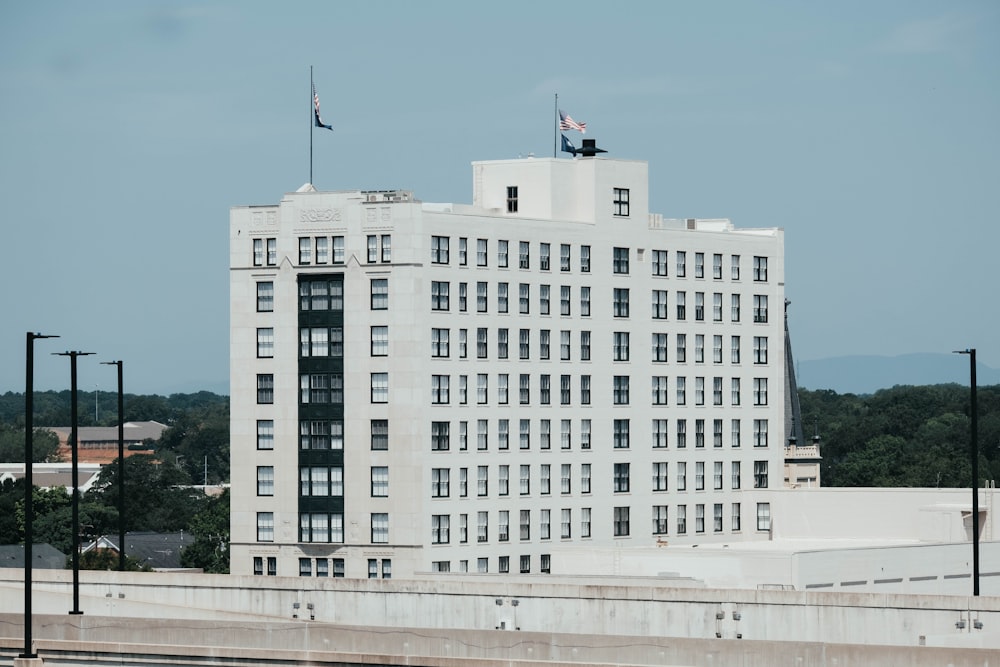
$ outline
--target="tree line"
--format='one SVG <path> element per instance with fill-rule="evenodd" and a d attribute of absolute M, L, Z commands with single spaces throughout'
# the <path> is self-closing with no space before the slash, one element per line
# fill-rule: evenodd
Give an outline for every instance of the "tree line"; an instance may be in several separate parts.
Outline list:
<path fill-rule="evenodd" d="M 970 436 L 971 432 L 970 387 L 956 384 L 898 386 L 868 395 L 838 394 L 831 390 L 799 390 L 804 431 L 808 439 L 817 430 L 821 438 L 822 486 L 903 487 L 968 487 L 971 482 Z M 977 387 L 979 460 L 979 486 L 985 481 L 1000 479 L 1000 385 Z"/>

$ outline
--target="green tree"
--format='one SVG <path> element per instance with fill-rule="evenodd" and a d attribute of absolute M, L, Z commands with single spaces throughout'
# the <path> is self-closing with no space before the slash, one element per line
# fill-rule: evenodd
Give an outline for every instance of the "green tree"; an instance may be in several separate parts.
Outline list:
<path fill-rule="evenodd" d="M 120 559 L 119 553 L 111 549 L 97 549 L 95 548 L 80 555 L 79 564 L 81 569 L 88 570 L 118 570 Z M 126 554 L 125 561 L 125 570 L 130 571 L 152 571 L 152 567 L 147 563 L 141 563 L 137 560 Z"/>
<path fill-rule="evenodd" d="M 13 426 L 0 424 L 0 462 L 23 463 L 25 454 L 25 433 L 23 423 L 20 428 Z M 58 436 L 50 430 L 35 427 L 32 442 L 33 463 L 58 461 Z"/>
<path fill-rule="evenodd" d="M 202 510 L 194 516 L 189 525 L 189 530 L 195 537 L 195 542 L 185 548 L 181 555 L 181 562 L 184 567 L 201 568 L 208 573 L 229 573 L 230 515 L 230 502 L 228 488 L 218 497 L 210 498 Z"/>
<path fill-rule="evenodd" d="M 172 532 L 186 529 L 191 519 L 200 509 L 205 500 L 204 494 L 197 490 L 189 488 L 190 480 L 186 473 L 175 466 L 159 462 L 152 456 L 144 454 L 135 454 L 125 459 L 125 526 L 127 531 Z M 101 477 L 88 494 L 88 498 L 110 510 L 118 507 L 118 460 L 102 469 Z"/>

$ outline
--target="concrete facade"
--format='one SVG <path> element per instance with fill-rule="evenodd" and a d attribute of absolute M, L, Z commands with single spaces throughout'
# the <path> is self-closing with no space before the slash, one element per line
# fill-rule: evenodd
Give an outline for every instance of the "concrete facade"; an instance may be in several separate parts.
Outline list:
<path fill-rule="evenodd" d="M 472 205 L 422 203 L 406 191 L 318 192 L 308 185 L 272 206 L 236 207 L 231 212 L 232 572 L 238 574 L 403 577 L 429 571 L 538 574 L 558 571 L 557 547 L 573 544 L 584 548 L 767 539 L 772 515 L 766 501 L 752 501 L 752 490 L 781 487 L 784 462 L 783 236 L 780 229 L 738 230 L 727 220 L 669 220 L 650 212 L 647 163 L 605 158 L 533 159 L 474 162 Z"/>

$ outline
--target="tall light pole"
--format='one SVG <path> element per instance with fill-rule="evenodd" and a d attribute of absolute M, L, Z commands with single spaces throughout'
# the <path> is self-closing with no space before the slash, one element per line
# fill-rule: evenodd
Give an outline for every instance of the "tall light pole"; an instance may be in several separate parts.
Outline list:
<path fill-rule="evenodd" d="M 59 356 L 70 356 L 71 368 L 71 426 L 72 478 L 73 487 L 72 504 L 72 544 L 73 552 L 72 556 L 73 570 L 73 608 L 69 614 L 82 614 L 79 605 L 79 553 L 80 549 L 79 540 L 79 491 L 78 468 L 78 417 L 77 384 L 77 357 L 91 355 L 95 353 L 75 351 L 69 351 L 62 353 L 53 353 Z"/>
<path fill-rule="evenodd" d="M 118 395 L 118 502 L 119 552 L 119 570 L 124 572 L 126 562 L 125 539 L 124 483 L 124 448 L 123 395 L 123 361 L 118 360 L 109 362 L 100 362 L 104 365 L 117 365 Z"/>
<path fill-rule="evenodd" d="M 973 596 L 979 596 L 979 526 L 980 520 L 978 508 L 978 486 L 979 482 L 978 451 L 978 432 L 976 362 L 976 348 L 954 351 L 959 354 L 968 354 L 970 358 L 971 412 L 971 439 L 970 452 L 972 468 L 972 508 L 973 530 Z"/>
<path fill-rule="evenodd" d="M 24 632 L 24 652 L 18 657 L 32 660 L 37 657 L 32 650 L 32 597 L 33 525 L 33 480 L 32 476 L 33 462 L 33 344 L 35 339 L 54 338 L 58 336 L 27 332 L 26 337 L 25 423 L 25 537 Z"/>

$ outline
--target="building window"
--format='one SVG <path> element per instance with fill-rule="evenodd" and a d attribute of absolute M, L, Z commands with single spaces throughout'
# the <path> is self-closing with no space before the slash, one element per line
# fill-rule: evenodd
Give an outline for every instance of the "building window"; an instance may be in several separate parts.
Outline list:
<path fill-rule="evenodd" d="M 667 405 L 668 387 L 668 376 L 652 376 L 652 405 Z"/>
<path fill-rule="evenodd" d="M 741 461 L 731 461 L 731 488 L 738 491 L 741 487 Z"/>
<path fill-rule="evenodd" d="M 668 491 L 668 462 L 654 462 L 652 465 L 652 487 L 654 491 Z"/>
<path fill-rule="evenodd" d="M 589 317 L 591 313 L 591 288 L 586 286 L 580 288 L 580 315 L 583 317 Z"/>
<path fill-rule="evenodd" d="M 629 288 L 614 288 L 613 293 L 613 313 L 615 318 L 624 318 L 629 317 Z"/>
<path fill-rule="evenodd" d="M 678 419 L 676 422 L 676 446 L 680 449 L 686 448 L 686 429 L 687 419 Z"/>
<path fill-rule="evenodd" d="M 507 359 L 509 355 L 509 329 L 505 328 L 500 328 L 497 332 L 497 357 L 500 359 Z"/>
<path fill-rule="evenodd" d="M 519 486 L 519 491 L 520 495 L 530 495 L 530 465 L 520 465 Z M 521 420 L 523 425 L 527 420 Z"/>
<path fill-rule="evenodd" d="M 753 339 L 754 351 L 754 363 L 763 365 L 768 363 L 768 337 L 755 336 Z"/>
<path fill-rule="evenodd" d="M 629 340 L 630 336 L 629 332 L 613 332 L 613 357 L 614 361 L 629 361 Z"/>
<path fill-rule="evenodd" d="M 713 377 L 713 405 L 720 406 L 723 404 L 723 377 Z"/>
<path fill-rule="evenodd" d="M 339 374 L 314 373 L 300 375 L 300 404 L 336 404 L 343 403 L 343 376 Z"/>
<path fill-rule="evenodd" d="M 713 446 L 720 449 L 723 445 L 723 420 L 719 419 L 715 419 L 713 422 Z"/>
<path fill-rule="evenodd" d="M 437 311 L 448 311 L 450 308 L 449 295 L 450 283 L 439 281 L 433 281 L 431 293 L 432 299 L 432 310 Z"/>
<path fill-rule="evenodd" d="M 299 353 L 301 358 L 320 357 L 343 357 L 343 327 L 304 327 L 299 330 L 300 344 L 300 349 Z M 386 347 L 388 342 L 386 328 Z"/>
<path fill-rule="evenodd" d="M 498 571 L 504 574 L 509 573 L 509 556 L 500 556 L 498 560 Z"/>
<path fill-rule="evenodd" d="M 256 283 L 257 295 L 257 312 L 273 312 L 274 304 L 274 286 L 273 282 L 268 281 L 266 282 L 260 282 Z"/>
<path fill-rule="evenodd" d="M 652 448 L 664 448 L 668 447 L 668 419 L 652 419 Z"/>
<path fill-rule="evenodd" d="M 613 511 L 614 515 L 614 537 L 622 537 L 630 535 L 629 516 L 630 507 L 614 507 Z"/>
<path fill-rule="evenodd" d="M 345 237 L 341 236 L 333 236 L 333 264 L 341 264 L 345 263 Z"/>
<path fill-rule="evenodd" d="M 512 213 L 518 212 L 518 186 L 506 186 L 507 195 L 506 200 L 507 212 Z"/>
<path fill-rule="evenodd" d="M 741 445 L 741 422 L 738 418 L 731 421 L 731 446 L 738 449 Z"/>
<path fill-rule="evenodd" d="M 257 420 L 257 450 L 272 450 L 274 447 L 274 420 Z"/>
<path fill-rule="evenodd" d="M 509 449 L 509 419 L 498 419 L 498 450 L 505 450 Z M 506 495 L 506 480 L 502 480 L 501 484 L 504 490 L 502 495 Z"/>
<path fill-rule="evenodd" d="M 627 492 L 630 490 L 630 463 L 614 463 L 614 492 L 618 493 Z"/>
<path fill-rule="evenodd" d="M 652 531 L 654 535 L 664 535 L 668 534 L 668 509 L 666 505 L 660 505 L 652 507 Z"/>
<path fill-rule="evenodd" d="M 497 245 L 498 247 L 498 267 L 503 268 L 507 268 L 509 264 L 508 253 L 509 242 L 506 240 L 499 240 Z"/>
<path fill-rule="evenodd" d="M 615 247 L 613 249 L 613 272 L 616 274 L 629 274 L 629 248 Z"/>
<path fill-rule="evenodd" d="M 705 486 L 705 481 L 704 462 L 699 461 L 695 463 L 695 490 L 698 491 L 704 490 Z"/>
<path fill-rule="evenodd" d="M 551 510 L 547 509 L 542 509 L 540 512 L 540 522 L 539 526 L 540 538 L 542 540 L 549 540 L 551 537 L 551 530 L 550 526 L 551 520 Z"/>
<path fill-rule="evenodd" d="M 741 357 L 740 348 L 740 336 L 731 336 L 731 363 L 736 365 L 740 364 Z"/>
<path fill-rule="evenodd" d="M 704 321 L 704 292 L 695 292 L 695 321 Z"/>
<path fill-rule="evenodd" d="M 371 373 L 371 401 L 373 404 L 378 403 L 387 403 L 389 390 L 388 379 L 388 373 Z"/>
<path fill-rule="evenodd" d="M 591 247 L 588 245 L 582 245 L 580 249 L 580 270 L 584 273 L 589 273 L 591 266 L 590 255 Z"/>
<path fill-rule="evenodd" d="M 253 266 L 263 266 L 264 262 L 264 239 L 253 239 Z"/>
<path fill-rule="evenodd" d="M 768 378 L 754 378 L 754 405 L 761 406 L 766 406 L 768 403 Z"/>
<path fill-rule="evenodd" d="M 498 541 L 503 542 L 509 541 L 509 510 L 502 510 L 498 512 Z"/>
<path fill-rule="evenodd" d="M 343 497 L 343 470 L 341 466 L 304 466 L 299 468 L 300 486 L 299 493 L 301 497 Z"/>
<path fill-rule="evenodd" d="M 764 460 L 754 461 L 754 488 L 768 488 L 768 461 Z"/>
<path fill-rule="evenodd" d="M 723 489 L 723 464 L 720 460 L 713 463 L 713 475 L 714 489 L 719 490 Z"/>
<path fill-rule="evenodd" d="M 299 558 L 299 576 L 304 577 L 308 577 L 312 576 L 312 560 L 309 558 Z"/>
<path fill-rule="evenodd" d="M 686 292 L 679 291 L 675 293 L 676 311 L 676 316 L 677 320 L 682 321 L 686 319 Z"/>
<path fill-rule="evenodd" d="M 664 250 L 652 250 L 652 275 L 664 277 L 668 275 L 668 270 L 667 266 L 668 258 L 668 251 Z"/>
<path fill-rule="evenodd" d="M 488 329 L 484 327 L 477 328 L 477 358 L 482 359 L 486 359 L 488 356 Z"/>
<path fill-rule="evenodd" d="M 539 243 L 539 268 L 543 271 L 550 271 L 550 254 L 551 252 L 549 243 Z"/>
<path fill-rule="evenodd" d="M 625 405 L 629 404 L 629 376 L 614 376 L 613 381 L 613 401 L 615 405 Z"/>
<path fill-rule="evenodd" d="M 274 496 L 274 470 L 273 466 L 257 466 L 257 496 Z"/>
<path fill-rule="evenodd" d="M 571 523 L 572 509 L 561 509 L 561 538 L 566 539 L 571 538 Z"/>
<path fill-rule="evenodd" d="M 483 543 L 488 541 L 488 512 L 484 511 L 479 511 L 477 514 L 477 542 Z M 479 569 L 481 572 L 485 572 L 485 563 L 482 563 L 487 559 L 480 559 Z"/>
<path fill-rule="evenodd" d="M 300 420 L 300 450 L 343 450 L 343 420 Z"/>
<path fill-rule="evenodd" d="M 449 264 L 449 252 L 450 238 L 445 236 L 432 236 L 431 244 L 432 260 L 432 264 Z"/>
<path fill-rule="evenodd" d="M 571 315 L 571 290 L 570 286 L 565 286 L 560 286 L 560 314 L 563 316 L 567 316 Z"/>
<path fill-rule="evenodd" d="M 257 404 L 273 404 L 274 400 L 274 378 L 273 374 L 257 374 Z"/>
<path fill-rule="evenodd" d="M 371 329 L 371 357 L 388 356 L 388 326 L 373 326 Z M 338 334 L 342 340 L 342 329 L 338 329 Z M 335 356 L 342 356 L 342 341 L 340 345 L 341 354 Z"/>
<path fill-rule="evenodd" d="M 381 263 L 387 263 L 391 262 L 391 235 L 381 235 Z"/>
<path fill-rule="evenodd" d="M 722 270 L 723 254 L 713 254 L 713 280 L 722 280 Z"/>
<path fill-rule="evenodd" d="M 497 313 L 508 313 L 509 306 L 508 291 L 509 285 L 505 281 L 497 284 Z"/>
<path fill-rule="evenodd" d="M 668 297 L 668 290 L 652 290 L 652 298 L 651 302 L 652 306 L 652 319 L 667 319 L 668 315 L 668 305 L 667 301 Z"/>
<path fill-rule="evenodd" d="M 769 503 L 757 503 L 757 530 L 762 531 L 766 531 L 770 530 L 771 526 L 770 507 Z"/>
<path fill-rule="evenodd" d="M 257 358 L 272 358 L 274 355 L 274 332 L 273 328 L 257 328 Z"/>
<path fill-rule="evenodd" d="M 623 217 L 629 216 L 629 189 L 625 188 L 613 188 L 613 212 L 614 216 Z"/>
<path fill-rule="evenodd" d="M 388 479 L 388 467 L 382 466 L 371 467 L 371 497 L 388 497 L 389 480 Z"/>
<path fill-rule="evenodd" d="M 446 451 L 450 449 L 450 422 L 444 421 L 434 421 L 432 424 L 431 434 L 432 442 L 432 451 Z"/>
<path fill-rule="evenodd" d="M 309 237 L 299 237 L 299 264 L 304 265 L 310 264 L 312 260 L 312 239 Z"/>
<path fill-rule="evenodd" d="M 539 288 L 540 314 L 545 315 L 550 315 L 550 285 L 542 284 Z"/>
<path fill-rule="evenodd" d="M 753 278 L 755 282 L 767 282 L 768 278 L 767 274 L 768 264 L 768 257 L 754 256 L 753 259 Z"/>
<path fill-rule="evenodd" d="M 580 403 L 583 405 L 591 405 L 591 375 L 580 375 Z"/>
<path fill-rule="evenodd" d="M 723 297 L 722 293 L 713 293 L 713 321 L 720 322 L 723 320 Z"/>
<path fill-rule="evenodd" d="M 463 467 L 459 469 L 460 473 L 459 478 L 459 496 L 463 498 L 468 497 L 468 468 Z"/>
<path fill-rule="evenodd" d="M 371 516 L 371 542 L 374 544 L 387 544 L 389 541 L 389 518 L 387 513 L 373 513 Z"/>
<path fill-rule="evenodd" d="M 522 314 L 530 314 L 530 285 L 525 283 L 519 283 L 519 312 Z"/>
<path fill-rule="evenodd" d="M 501 405 L 507 405 L 509 402 L 509 374 L 504 373 L 502 374 L 498 374 L 497 391 L 497 402 Z M 501 358 L 507 358 L 505 356 Z"/>
<path fill-rule="evenodd" d="M 698 251 L 695 255 L 695 278 L 704 278 L 704 253 Z"/>
<path fill-rule="evenodd" d="M 547 450 L 551 448 L 551 419 L 540 419 L 540 449 Z"/>
<path fill-rule="evenodd" d="M 273 512 L 257 512 L 257 542 L 274 542 L 274 519 Z"/>
<path fill-rule="evenodd" d="M 581 464 L 580 468 L 581 480 L 581 493 L 586 494 L 591 493 L 591 464 L 587 463 L 588 464 Z"/>
<path fill-rule="evenodd" d="M 676 464 L 677 470 L 677 491 L 686 491 L 686 470 L 687 462 L 679 462 Z"/>
<path fill-rule="evenodd" d="M 477 239 L 477 266 L 482 267 L 488 266 L 488 240 L 480 238 L 481 239 Z"/>
<path fill-rule="evenodd" d="M 460 282 L 459 285 L 459 296 L 458 294 L 459 310 L 461 312 L 467 312 L 467 292 L 468 284 L 465 282 Z"/>
<path fill-rule="evenodd" d="M 530 243 L 526 241 L 519 241 L 519 269 L 530 269 Z"/>
<path fill-rule="evenodd" d="M 459 357 L 463 359 L 467 357 L 467 329 L 459 329 Z"/>
<path fill-rule="evenodd" d="M 486 497 L 488 494 L 488 466 L 477 466 L 477 495 L 480 497 Z"/>
<path fill-rule="evenodd" d="M 740 503 L 733 503 L 731 507 L 731 531 L 738 532 L 741 530 L 741 508 Z"/>
<path fill-rule="evenodd" d="M 589 361 L 591 357 L 591 331 L 580 331 L 580 361 Z"/>
<path fill-rule="evenodd" d="M 731 294 L 731 322 L 740 322 L 740 294 Z"/>
<path fill-rule="evenodd" d="M 678 376 L 675 380 L 676 386 L 676 405 L 681 406 L 686 405 L 686 377 L 682 376 Z"/>
<path fill-rule="evenodd" d="M 434 544 L 447 544 L 450 540 L 450 515 L 432 515 L 432 538 L 431 542 Z"/>
<path fill-rule="evenodd" d="M 561 472 L 561 488 L 560 490 L 561 494 L 571 494 L 571 464 L 561 464 L 560 470 Z"/>
<path fill-rule="evenodd" d="M 754 307 L 754 323 L 768 323 L 768 297 L 765 295 L 753 295 Z"/>
<path fill-rule="evenodd" d="M 581 514 L 581 537 L 587 538 L 591 537 L 591 508 L 581 508 L 580 512 Z"/>
<path fill-rule="evenodd" d="M 371 450 L 388 450 L 388 420 L 382 419 L 375 419 L 370 421 L 371 441 Z"/>
<path fill-rule="evenodd" d="M 704 533 L 705 529 L 705 508 L 704 504 L 696 504 L 696 516 L 695 533 Z"/>
<path fill-rule="evenodd" d="M 524 405 L 530 404 L 530 374 L 520 374 L 519 379 L 519 404 Z"/>
<path fill-rule="evenodd" d="M 488 290 L 487 283 L 481 281 L 477 283 L 477 312 L 484 313 L 488 311 Z"/>
<path fill-rule="evenodd" d="M 367 259 L 368 263 L 374 263 L 378 261 L 378 237 L 375 235 L 367 235 Z"/>
<path fill-rule="evenodd" d="M 704 334 L 695 334 L 695 363 L 704 363 Z"/>
<path fill-rule="evenodd" d="M 695 433 L 696 438 L 695 443 L 695 448 L 704 448 L 705 442 L 705 419 L 696 419 L 695 424 L 696 428 Z"/>
<path fill-rule="evenodd" d="M 521 540 L 530 540 L 530 510 L 519 510 L 519 536 Z M 522 564 L 522 572 L 525 571 Z M 523 557 L 522 558 L 522 562 L 523 564 Z"/>
<path fill-rule="evenodd" d="M 432 357 L 437 358 L 445 358 L 449 357 L 450 351 L 450 330 L 442 328 L 432 328 L 432 334 L 431 338 L 432 348 Z M 373 337 L 374 335 L 374 326 L 373 328 Z"/>
<path fill-rule="evenodd" d="M 560 244 L 560 270 L 563 272 L 568 272 L 571 268 L 571 246 L 568 244 Z"/>
<path fill-rule="evenodd" d="M 561 449 L 566 450 L 571 449 L 571 441 L 572 437 L 571 432 L 571 419 L 561 419 Z"/>
<path fill-rule="evenodd" d="M 721 364 L 723 359 L 722 341 L 723 337 L 720 335 L 713 335 L 713 363 L 717 364 Z"/>
<path fill-rule="evenodd" d="M 488 448 L 488 420 L 484 419 L 479 419 L 477 422 L 477 449 L 481 451 L 486 451 Z"/>
<path fill-rule="evenodd" d="M 677 505 L 677 534 L 681 535 L 686 534 L 686 505 Z"/>
<path fill-rule="evenodd" d="M 736 281 L 740 281 L 740 255 L 731 255 L 731 280 Z"/>

